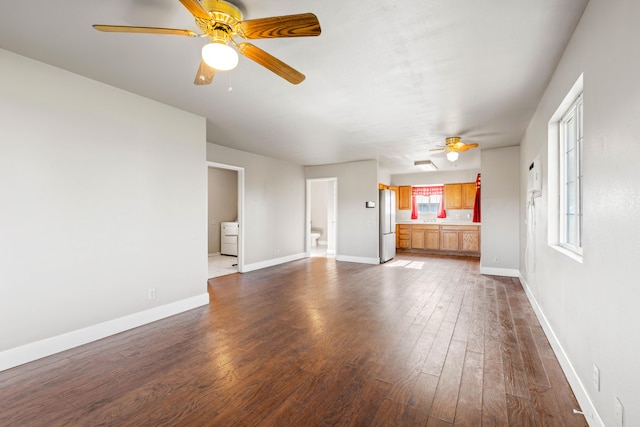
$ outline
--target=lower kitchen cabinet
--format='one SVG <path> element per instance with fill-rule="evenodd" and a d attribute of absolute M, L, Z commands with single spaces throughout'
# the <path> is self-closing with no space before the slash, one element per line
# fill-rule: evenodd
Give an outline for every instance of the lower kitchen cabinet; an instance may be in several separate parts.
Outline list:
<path fill-rule="evenodd" d="M 396 226 L 397 240 L 397 248 L 408 251 L 449 254 L 470 255 L 479 256 L 480 248 L 480 225 L 451 225 L 429 224 L 399 224 Z"/>
<path fill-rule="evenodd" d="M 409 249 L 411 246 L 411 235 L 410 237 L 411 229 L 411 224 L 396 224 L 396 247 L 403 249 Z"/>
<path fill-rule="evenodd" d="M 459 232 L 454 230 L 441 230 L 440 233 L 440 249 L 444 251 L 459 251 Z"/>
<path fill-rule="evenodd" d="M 480 230 L 478 225 L 442 225 L 440 230 L 441 238 L 441 250 L 451 251 L 455 251 L 463 253 L 479 253 L 480 249 Z"/>
<path fill-rule="evenodd" d="M 428 249 L 435 250 L 439 249 L 439 242 L 440 238 L 439 233 L 439 225 L 431 224 L 417 224 L 415 225 L 411 225 L 411 249 Z"/>
<path fill-rule="evenodd" d="M 470 230 L 464 230 L 459 232 L 460 234 L 460 252 L 480 252 L 480 234 L 478 230 L 474 231 Z"/>

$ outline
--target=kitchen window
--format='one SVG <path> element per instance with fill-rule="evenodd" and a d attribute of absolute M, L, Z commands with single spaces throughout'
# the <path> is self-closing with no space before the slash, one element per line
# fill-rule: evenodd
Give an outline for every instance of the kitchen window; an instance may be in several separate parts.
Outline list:
<path fill-rule="evenodd" d="M 443 206 L 443 188 L 442 184 L 437 186 L 412 186 L 412 206 L 411 219 L 418 219 L 419 214 L 435 213 L 439 217 L 445 217 Z"/>
<path fill-rule="evenodd" d="M 583 194 L 583 96 L 580 94 L 559 122 L 559 184 L 560 203 L 559 220 L 559 244 L 569 250 L 581 254 L 582 250 Z"/>
<path fill-rule="evenodd" d="M 583 214 L 584 174 L 583 151 L 584 147 L 583 138 L 584 117 L 583 96 L 583 75 L 580 75 L 552 116 L 548 125 L 548 161 L 547 186 L 542 187 L 542 195 L 547 197 L 548 220 L 547 237 L 550 247 L 582 264 L 584 247 Z M 529 203 L 531 214 L 528 220 L 530 236 L 535 239 L 536 227 L 535 216 L 536 204 L 535 199 L 530 199 Z"/>
<path fill-rule="evenodd" d="M 442 195 L 431 195 L 429 196 L 416 196 L 416 201 L 417 205 L 418 213 L 437 213 L 440 203 L 442 199 Z"/>

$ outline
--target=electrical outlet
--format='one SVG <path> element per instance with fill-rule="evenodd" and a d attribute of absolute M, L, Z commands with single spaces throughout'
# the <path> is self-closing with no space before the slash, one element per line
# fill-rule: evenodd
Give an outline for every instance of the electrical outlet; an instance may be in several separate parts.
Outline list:
<path fill-rule="evenodd" d="M 148 291 L 148 299 L 155 299 L 156 297 L 156 289 L 154 288 L 150 288 Z"/>
<path fill-rule="evenodd" d="M 623 427 L 623 406 L 619 398 L 615 398 L 615 417 L 616 427 Z"/>
<path fill-rule="evenodd" d="M 499 257 L 495 257 L 495 263 L 499 263 L 500 262 L 500 258 Z"/>
<path fill-rule="evenodd" d="M 598 367 L 594 363 L 593 368 L 593 383 L 596 390 L 596 391 L 600 391 L 600 372 Z"/>

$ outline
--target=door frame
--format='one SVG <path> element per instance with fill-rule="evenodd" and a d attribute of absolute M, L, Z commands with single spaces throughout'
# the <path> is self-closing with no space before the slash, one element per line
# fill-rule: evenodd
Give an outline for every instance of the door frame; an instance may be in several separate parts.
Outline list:
<path fill-rule="evenodd" d="M 333 241 L 334 248 L 333 253 L 329 253 L 329 248 L 327 251 L 327 255 L 336 256 L 338 247 L 337 233 L 338 221 L 337 213 L 338 213 L 338 177 L 327 177 L 323 178 L 306 178 L 306 211 L 305 234 L 305 248 L 306 256 L 310 258 L 311 252 L 311 240 L 310 236 L 311 230 L 311 184 L 314 182 L 331 182 L 333 185 L 333 213 L 332 211 L 333 220 L 332 233 L 329 232 L 330 224 L 329 225 L 330 219 L 328 215 L 327 220 L 327 235 L 328 247 L 331 240 Z"/>
<path fill-rule="evenodd" d="M 214 162 L 206 161 L 207 172 L 209 168 L 216 168 L 236 171 L 238 175 L 237 193 L 238 207 L 237 205 L 239 227 L 238 232 L 238 272 L 243 273 L 245 268 L 244 259 L 244 233 L 243 229 L 244 221 L 244 204 L 245 182 L 245 169 L 241 167 Z M 207 207 L 208 205 L 208 184 L 207 186 Z M 208 221 L 208 215 L 207 218 L 207 230 L 209 226 Z"/>

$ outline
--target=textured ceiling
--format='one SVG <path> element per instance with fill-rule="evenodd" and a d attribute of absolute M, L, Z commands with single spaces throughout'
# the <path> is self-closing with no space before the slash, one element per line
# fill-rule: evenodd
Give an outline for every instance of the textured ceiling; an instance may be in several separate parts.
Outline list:
<path fill-rule="evenodd" d="M 309 12 L 316 13 L 322 28 L 321 37 L 255 40 L 255 44 L 307 75 L 306 80 L 296 87 L 244 57 L 234 71 L 217 73 L 211 86 L 193 85 L 203 39 L 161 35 L 100 33 L 91 28 L 92 23 L 197 29 L 190 13 L 176 0 L 34 0 L 26 2 L 4 1 L 0 6 L 0 47 L 206 117 L 207 141 L 308 166 L 366 159 L 379 159 L 380 167 L 392 173 L 419 172 L 413 161 L 431 158 L 440 170 L 480 168 L 480 149 L 466 151 L 454 165 L 440 155 L 430 156 L 428 150 L 443 144 L 446 136 L 461 136 L 466 143 L 478 143 L 481 149 L 517 145 L 550 77 L 586 5 L 589 0 L 428 0 L 411 2 L 374 0 L 365 2 L 290 0 L 233 2 L 244 10 L 246 19 Z"/>

